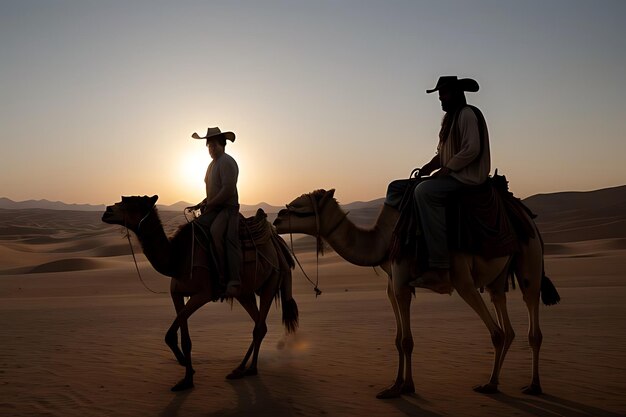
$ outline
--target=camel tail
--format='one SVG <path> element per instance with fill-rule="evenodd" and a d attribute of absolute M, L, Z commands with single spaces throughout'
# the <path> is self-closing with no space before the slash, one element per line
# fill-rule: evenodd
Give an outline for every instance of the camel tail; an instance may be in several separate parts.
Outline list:
<path fill-rule="evenodd" d="M 287 333 L 295 333 L 299 325 L 299 313 L 297 304 L 292 295 L 292 269 L 296 266 L 288 247 L 282 238 L 274 232 L 272 238 L 277 252 L 279 263 L 279 267 L 281 276 L 280 289 L 280 295 L 282 310 L 282 321 Z"/>
<path fill-rule="evenodd" d="M 292 276 L 290 268 L 281 270 L 282 276 L 280 287 L 280 294 L 282 310 L 282 321 L 287 333 L 295 333 L 299 324 L 299 313 L 297 304 L 292 295 Z"/>
<path fill-rule="evenodd" d="M 299 314 L 297 305 L 294 299 L 292 298 L 281 302 L 282 308 L 282 321 L 286 331 L 290 334 L 295 333 L 299 325 Z"/>
<path fill-rule="evenodd" d="M 540 293 L 541 291 L 541 297 L 543 304 L 547 306 L 554 305 L 559 303 L 561 299 L 559 294 L 557 290 L 551 280 L 543 273 L 541 284 Z"/>
<path fill-rule="evenodd" d="M 545 264 L 544 262 L 542 271 L 542 277 L 540 287 L 541 298 L 544 305 L 548 306 L 558 304 L 561 299 L 559 294 L 556 288 L 550 279 L 545 273 Z M 542 252 L 542 264 L 544 261 L 544 257 L 545 247 L 544 241 L 538 229 L 535 224 L 535 229 L 538 236 L 540 240 Z"/>

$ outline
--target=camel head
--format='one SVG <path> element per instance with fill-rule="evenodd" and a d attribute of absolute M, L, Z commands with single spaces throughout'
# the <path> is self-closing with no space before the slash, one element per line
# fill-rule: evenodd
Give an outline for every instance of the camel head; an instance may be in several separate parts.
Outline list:
<path fill-rule="evenodd" d="M 328 217 L 332 214 L 328 209 L 333 205 L 338 209 L 338 205 L 334 197 L 334 188 L 328 191 L 321 189 L 310 193 L 302 195 L 286 205 L 287 209 L 282 209 L 278 214 L 273 224 L 276 228 L 279 234 L 288 233 L 302 233 L 312 235 L 324 235 L 324 231 L 328 224 L 333 224 L 333 220 Z M 335 211 L 341 213 L 340 209 Z"/>
<path fill-rule="evenodd" d="M 151 197 L 145 196 L 129 196 L 131 197 L 122 196 L 121 201 L 112 205 L 107 207 L 102 217 L 102 221 L 109 224 L 116 224 L 124 226 L 134 231 L 137 230 L 142 220 L 146 218 L 148 214 L 152 211 L 159 196 L 155 195 Z"/>

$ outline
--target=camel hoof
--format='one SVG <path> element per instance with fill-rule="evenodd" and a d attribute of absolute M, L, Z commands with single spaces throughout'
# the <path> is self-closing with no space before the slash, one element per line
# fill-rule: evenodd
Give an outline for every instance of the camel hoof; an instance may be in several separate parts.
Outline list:
<path fill-rule="evenodd" d="M 495 384 L 487 384 L 483 385 L 478 385 L 474 387 L 473 388 L 474 391 L 479 393 L 486 394 L 495 394 L 500 392 Z"/>
<path fill-rule="evenodd" d="M 398 386 L 394 385 L 378 393 L 376 396 L 377 399 L 389 399 L 396 398 L 400 397 L 402 393 L 402 389 Z"/>
<path fill-rule="evenodd" d="M 246 376 L 246 369 L 236 368 L 231 373 L 226 376 L 226 379 L 231 380 L 240 379 Z"/>
<path fill-rule="evenodd" d="M 540 385 L 532 384 L 522 388 L 522 393 L 529 395 L 539 395 L 543 394 L 542 389 Z"/>
<path fill-rule="evenodd" d="M 413 383 L 409 383 L 411 384 L 404 384 L 402 385 L 400 390 L 401 394 L 414 394 L 415 392 L 415 388 Z"/>
<path fill-rule="evenodd" d="M 193 378 L 185 378 L 180 381 L 174 386 L 171 389 L 172 392 L 177 392 L 182 391 L 193 388 L 194 387 Z"/>
<path fill-rule="evenodd" d="M 244 376 L 254 376 L 258 375 L 258 372 L 256 368 L 249 368 L 244 371 Z"/>

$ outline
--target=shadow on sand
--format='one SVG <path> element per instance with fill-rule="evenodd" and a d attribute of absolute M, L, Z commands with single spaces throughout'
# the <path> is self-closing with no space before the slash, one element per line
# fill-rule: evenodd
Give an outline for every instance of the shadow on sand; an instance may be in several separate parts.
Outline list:
<path fill-rule="evenodd" d="M 441 417 L 444 415 L 422 408 L 422 406 L 430 404 L 430 402 L 422 398 L 417 394 L 412 394 L 410 395 L 404 395 L 400 398 L 392 399 L 382 401 L 387 401 L 405 415 L 409 416 L 432 417 Z"/>
<path fill-rule="evenodd" d="M 180 410 L 183 404 L 188 397 L 194 390 L 189 390 L 178 393 L 163 410 L 159 415 L 159 417 L 174 417 L 178 416 Z"/>
<path fill-rule="evenodd" d="M 306 415 L 334 415 L 329 411 L 323 409 L 324 405 L 317 402 L 315 396 L 312 392 L 309 404 L 295 404 L 291 398 L 272 394 L 263 381 L 261 376 L 233 381 L 229 380 L 225 381 L 232 387 L 236 397 L 236 403 L 230 407 L 206 411 L 205 417 L 226 417 L 245 416 L 266 417 L 290 417 Z M 433 417 L 442 417 L 443 415 L 428 410 L 421 407 L 430 403 L 415 394 L 413 395 L 384 401 L 396 408 L 402 413 L 408 416 Z M 184 415 L 183 405 L 193 390 L 177 394 L 161 412 L 159 417 L 175 417 Z"/>
<path fill-rule="evenodd" d="M 223 417 L 252 415 L 260 417 L 268 416 L 277 417 L 290 417 L 296 415 L 301 415 L 298 410 L 289 406 L 290 402 L 283 401 L 275 399 L 265 385 L 261 377 L 255 377 L 235 381 L 227 380 L 224 382 L 230 384 L 236 395 L 237 403 L 231 407 L 208 411 L 206 417 Z M 177 394 L 161 412 L 159 417 L 176 417 L 185 413 L 182 409 L 185 402 L 189 396 L 195 390 L 189 390 Z"/>
<path fill-rule="evenodd" d="M 226 408 L 209 412 L 206 417 L 221 417 L 250 415 L 259 416 L 265 416 L 288 417 L 299 414 L 289 406 L 289 401 L 280 400 L 275 398 L 265 384 L 261 376 L 250 378 L 246 378 L 242 380 L 226 381 L 232 387 L 236 394 L 237 403 L 231 408 Z"/>
<path fill-rule="evenodd" d="M 536 397 L 523 398 L 523 399 L 511 397 L 505 394 L 501 393 L 496 395 L 492 396 L 493 399 L 533 416 L 544 417 L 619 417 L 623 415 L 595 407 L 572 401 L 546 394 Z"/>

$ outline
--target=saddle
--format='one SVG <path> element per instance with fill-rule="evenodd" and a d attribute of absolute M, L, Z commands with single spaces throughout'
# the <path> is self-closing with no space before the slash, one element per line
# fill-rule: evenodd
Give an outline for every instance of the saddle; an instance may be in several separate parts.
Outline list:
<path fill-rule="evenodd" d="M 529 238 L 535 236 L 534 228 L 528 219 L 536 217 L 524 204 L 509 191 L 506 176 L 494 174 L 482 185 L 465 187 L 451 197 L 447 205 L 447 228 L 449 249 L 482 256 L 488 259 L 496 257 L 512 255 L 518 251 L 522 242 L 528 242 Z M 393 181 L 388 188 L 385 204 L 392 206 L 400 211 L 400 217 L 394 229 L 390 251 L 390 260 L 398 260 L 405 256 L 417 256 L 418 270 L 428 269 L 426 251 L 418 249 L 425 247 L 419 219 L 413 205 L 413 190 L 424 179 L 418 178 Z"/>
<path fill-rule="evenodd" d="M 272 243 L 281 258 L 282 256 L 292 269 L 295 265 L 291 255 L 289 249 L 283 239 L 279 237 L 276 231 L 267 219 L 267 215 L 260 207 L 253 217 L 246 218 L 241 214 L 239 214 L 239 235 L 244 262 L 250 262 L 257 261 L 257 252 L 261 246 Z"/>
<path fill-rule="evenodd" d="M 243 262 L 250 262 L 257 261 L 257 252 L 259 248 L 267 244 L 272 243 L 281 257 L 283 257 L 287 264 L 293 268 L 295 264 L 286 243 L 280 237 L 267 219 L 267 215 L 263 209 L 259 208 L 254 216 L 246 218 L 240 213 L 238 214 L 239 218 L 239 236 L 243 258 Z M 198 223 L 195 228 L 194 238 L 198 244 L 208 251 L 211 246 L 211 241 L 210 232 Z"/>
<path fill-rule="evenodd" d="M 246 218 L 240 213 L 238 213 L 239 219 L 239 237 L 241 244 L 241 249 L 244 256 L 244 261 L 249 261 L 251 256 L 254 261 L 254 253 L 257 248 L 269 242 L 272 236 L 272 229 L 270 224 L 267 220 L 267 215 L 260 207 L 254 216 Z M 197 243 L 207 250 L 211 249 L 212 242 L 209 230 L 200 224 L 196 222 L 194 236 Z"/>
<path fill-rule="evenodd" d="M 246 218 L 239 212 L 239 236 L 241 243 L 242 250 L 254 249 L 260 245 L 266 244 L 271 239 L 272 233 L 272 229 L 270 224 L 267 220 L 267 215 L 260 207 L 253 217 Z"/>
<path fill-rule="evenodd" d="M 273 267 L 278 268 L 288 267 L 292 269 L 295 267 L 295 262 L 287 245 L 267 219 L 267 215 L 260 207 L 254 216 L 246 218 L 239 212 L 239 236 L 241 244 L 242 262 L 258 262 L 263 259 L 268 260 L 259 250 L 267 245 L 273 245 L 277 255 L 278 264 Z M 192 224 L 186 225 L 188 232 L 193 234 L 193 238 L 198 246 L 194 250 L 194 267 L 204 267 L 212 271 L 210 284 L 214 287 L 215 300 L 219 298 L 225 289 L 225 283 L 216 278 L 220 274 L 212 273 L 217 271 L 217 261 L 213 252 L 210 231 L 206 230 L 204 226 L 193 221 Z"/>

